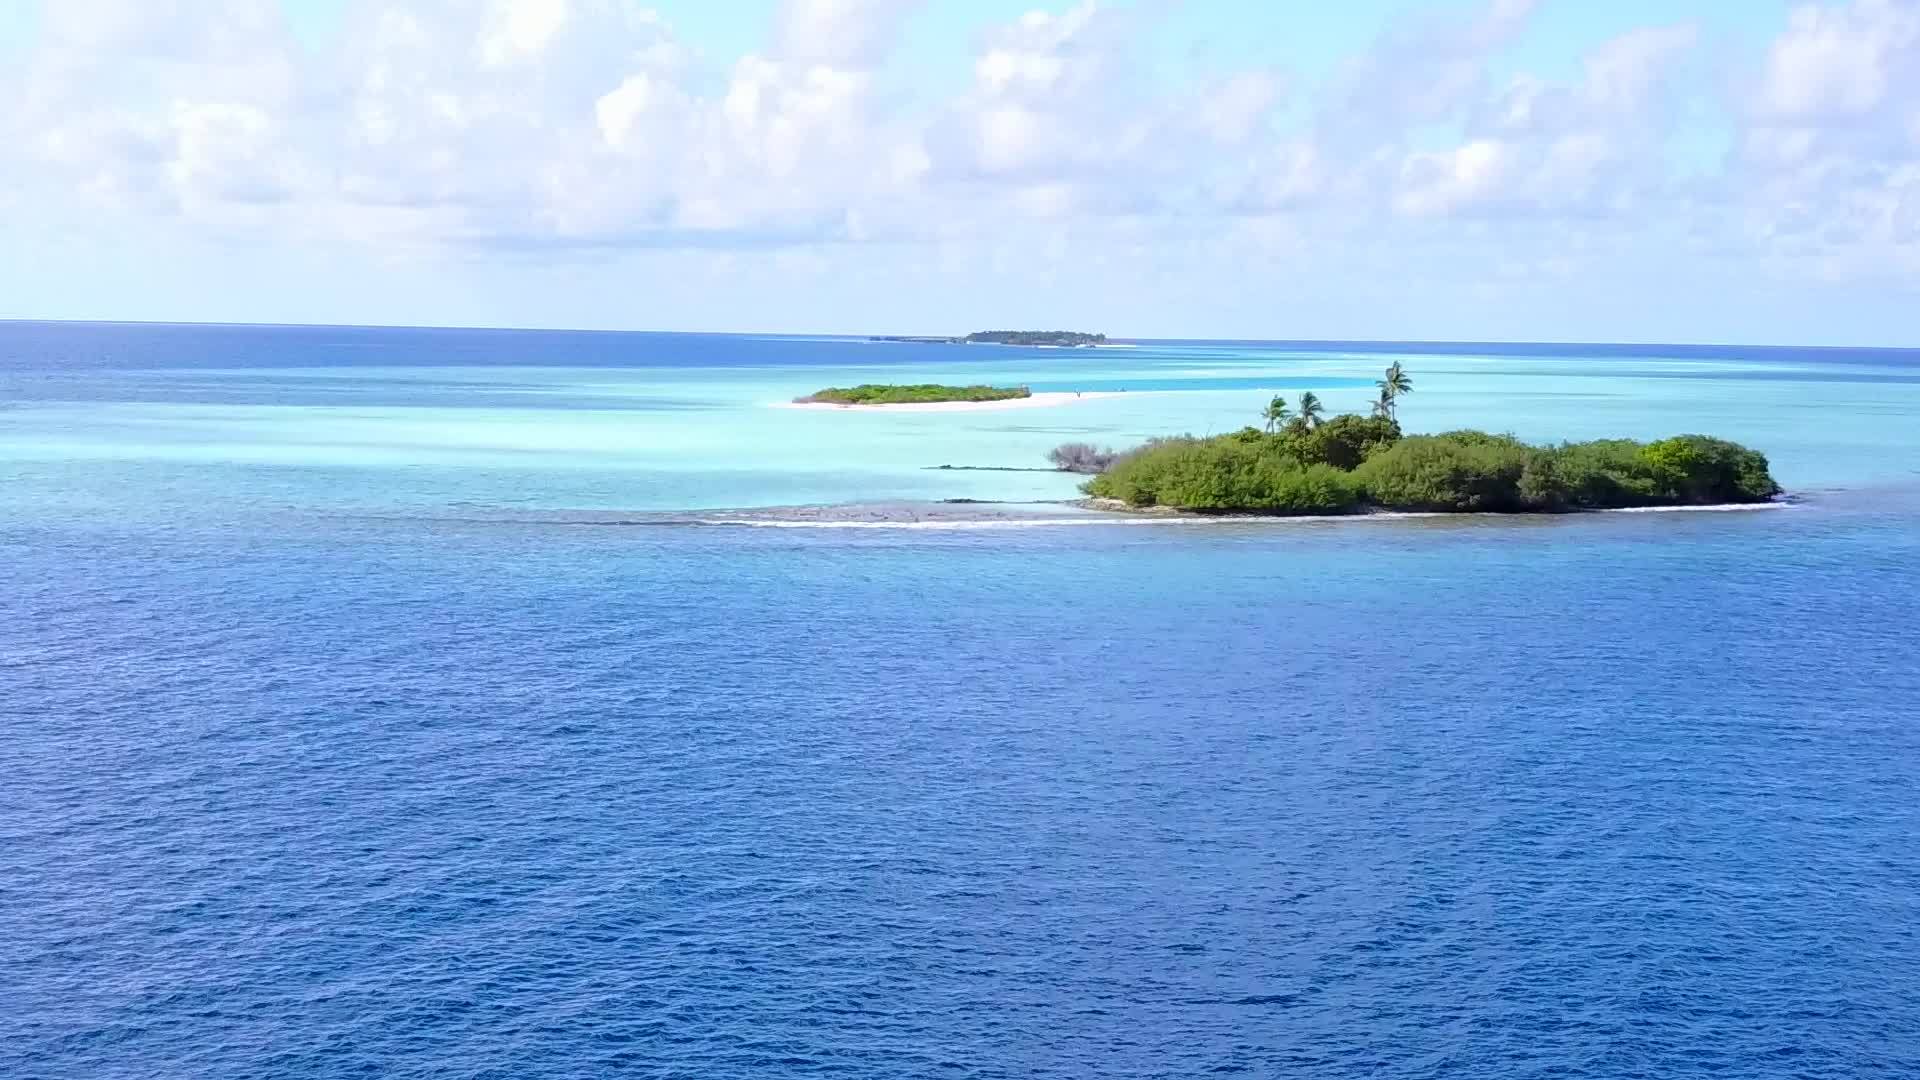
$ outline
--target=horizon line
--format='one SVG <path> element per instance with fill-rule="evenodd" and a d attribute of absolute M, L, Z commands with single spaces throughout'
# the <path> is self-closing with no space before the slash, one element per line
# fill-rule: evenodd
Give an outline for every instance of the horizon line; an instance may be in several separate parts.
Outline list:
<path fill-rule="evenodd" d="M 0 326 L 16 325 L 127 326 L 131 327 L 463 331 L 490 333 L 549 333 L 863 339 L 878 337 L 955 336 L 918 333 L 870 331 L 688 330 L 535 326 L 388 323 L 232 321 L 180 319 L 97 319 L 0 316 Z M 1851 345 L 1786 342 L 1763 343 L 1715 341 L 1599 340 L 1560 339 L 1546 340 L 1478 338 L 1363 338 L 1133 337 L 1107 333 L 1109 341 L 1132 343 L 1186 343 L 1397 346 L 1613 346 L 1639 348 L 1702 348 L 1920 352 L 1920 345 Z"/>

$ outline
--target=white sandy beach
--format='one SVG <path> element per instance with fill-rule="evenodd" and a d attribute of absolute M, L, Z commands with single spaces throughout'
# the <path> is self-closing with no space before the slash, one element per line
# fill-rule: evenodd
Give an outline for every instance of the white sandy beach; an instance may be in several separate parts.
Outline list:
<path fill-rule="evenodd" d="M 1121 392 L 1106 391 L 1081 393 L 1065 392 L 1034 393 L 1027 397 L 985 401 L 928 402 L 887 404 L 839 404 L 828 402 L 777 402 L 775 407 L 810 410 L 830 410 L 892 412 L 963 412 L 1050 407 L 1103 398 L 1122 396 Z"/>

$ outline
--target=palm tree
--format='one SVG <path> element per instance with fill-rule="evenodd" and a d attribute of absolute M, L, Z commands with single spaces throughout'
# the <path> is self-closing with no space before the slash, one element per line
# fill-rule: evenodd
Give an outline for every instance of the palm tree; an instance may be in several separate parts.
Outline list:
<path fill-rule="evenodd" d="M 1268 434 L 1272 434 L 1288 420 L 1291 411 L 1284 398 L 1279 396 L 1274 396 L 1264 410 L 1262 416 L 1265 421 L 1265 429 Z"/>
<path fill-rule="evenodd" d="M 1413 386 L 1401 363 L 1396 360 L 1386 370 L 1383 378 L 1376 383 L 1380 390 L 1380 404 L 1376 404 L 1375 409 L 1377 415 L 1383 415 L 1390 419 L 1395 417 L 1398 396 L 1413 392 Z M 1381 411 L 1381 404 L 1385 405 L 1384 412 Z"/>
<path fill-rule="evenodd" d="M 1373 417 L 1392 419 L 1394 406 L 1392 395 L 1383 387 L 1378 398 L 1372 405 L 1371 409 Z"/>
<path fill-rule="evenodd" d="M 1309 391 L 1301 393 L 1298 409 L 1299 417 L 1306 427 L 1310 429 L 1317 426 L 1324 411 L 1323 406 L 1316 394 Z"/>

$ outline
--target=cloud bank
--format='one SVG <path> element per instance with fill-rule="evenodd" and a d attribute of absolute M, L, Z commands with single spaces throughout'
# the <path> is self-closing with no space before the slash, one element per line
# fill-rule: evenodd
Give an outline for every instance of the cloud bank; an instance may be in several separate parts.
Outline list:
<path fill-rule="evenodd" d="M 1529 74 L 1507 59 L 1538 17 L 1536 0 L 1501 0 L 1422 11 L 1315 76 L 1277 66 L 1169 65 L 1157 46 L 1166 8 L 1083 1 L 976 28 L 957 84 L 914 78 L 901 50 L 924 5 L 914 0 L 786 0 L 751 53 L 706 55 L 660 13 L 626 0 L 419 0 L 351 4 L 339 35 L 320 48 L 298 40 L 272 0 L 64 0 L 46 5 L 38 30 L 0 86 L 17 105 L 0 118 L 0 211 L 67 238 L 143 222 L 240 245 L 339 245 L 374 257 L 447 262 L 502 257 L 560 262 L 646 252 L 724 260 L 779 259 L 784 272 L 913 264 L 964 275 L 1009 267 L 1042 284 L 1082 271 L 1162 286 L 1204 264 L 1285 292 L 1309 273 L 1324 294 L 1382 298 L 1381 278 L 1491 298 L 1546 282 L 1610 281 L 1684 256 L 1704 274 L 1738 271 L 1773 289 L 1804 281 L 1910 289 L 1920 263 L 1920 0 L 1853 0 L 1800 6 L 1759 50 L 1731 48 L 1685 17 L 1592 42 L 1574 71 Z"/>

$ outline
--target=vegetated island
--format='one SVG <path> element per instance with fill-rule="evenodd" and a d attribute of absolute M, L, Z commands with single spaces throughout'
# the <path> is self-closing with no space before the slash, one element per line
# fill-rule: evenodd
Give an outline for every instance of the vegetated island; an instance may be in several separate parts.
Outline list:
<path fill-rule="evenodd" d="M 997 387 L 985 385 L 961 386 L 934 384 L 864 384 L 846 388 L 827 388 L 794 400 L 796 404 L 869 405 L 920 404 L 958 402 L 988 402 L 1030 398 L 1032 394 L 1028 387 Z"/>
<path fill-rule="evenodd" d="M 1276 396 L 1261 415 L 1266 424 L 1218 436 L 1159 438 L 1122 453 L 1082 443 L 1062 445 L 1050 454 L 1057 469 L 1093 474 L 1082 489 L 1102 506 L 1140 510 L 1153 508 L 1209 514 L 1315 515 L 1395 511 L 1547 513 L 1608 509 L 1765 503 L 1781 493 L 1764 455 L 1739 444 L 1702 435 L 1681 435 L 1652 442 L 1615 439 L 1533 446 L 1510 436 L 1471 430 L 1404 436 L 1396 416 L 1398 400 L 1413 388 L 1398 362 L 1388 369 L 1370 415 L 1345 414 L 1327 418 L 1316 394 L 1301 394 L 1297 409 Z"/>
<path fill-rule="evenodd" d="M 869 341 L 947 344 L 987 344 L 1056 347 L 1095 347 L 1107 344 L 1107 335 L 1069 331 L 1015 331 L 1001 330 L 975 332 L 962 337 L 924 336 L 872 336 Z"/>

